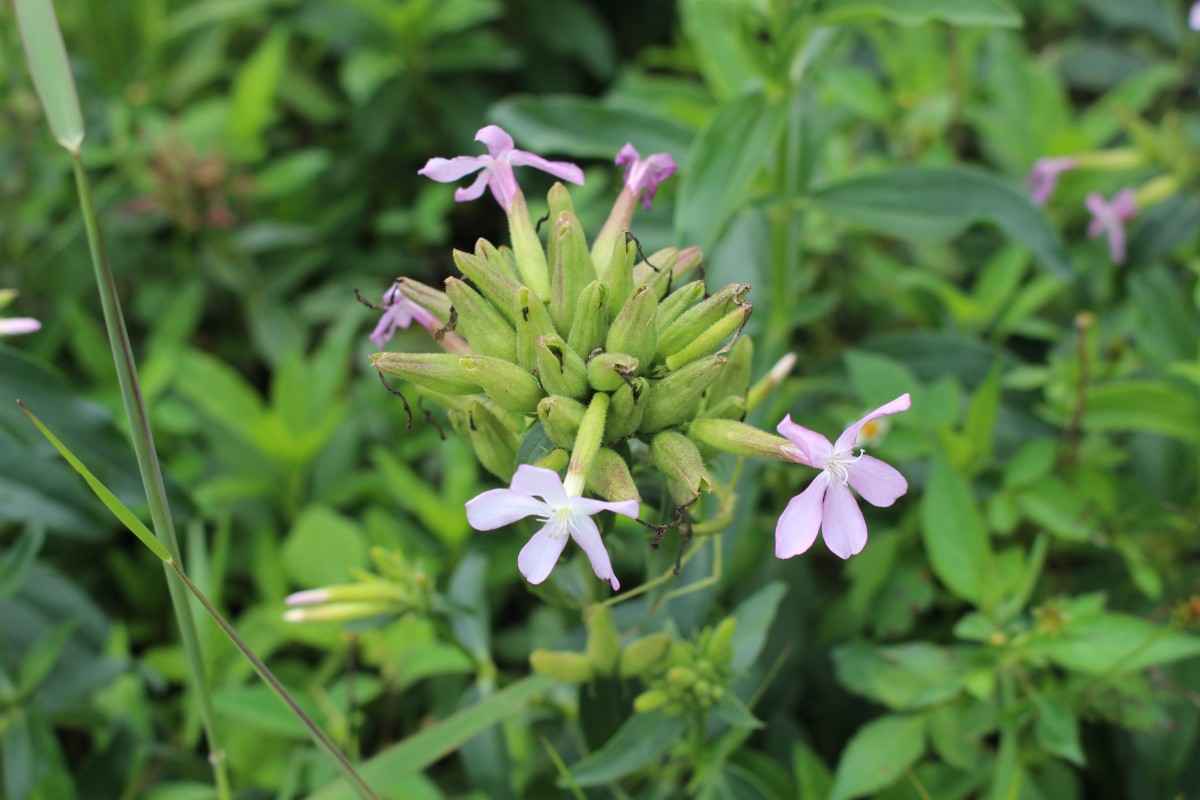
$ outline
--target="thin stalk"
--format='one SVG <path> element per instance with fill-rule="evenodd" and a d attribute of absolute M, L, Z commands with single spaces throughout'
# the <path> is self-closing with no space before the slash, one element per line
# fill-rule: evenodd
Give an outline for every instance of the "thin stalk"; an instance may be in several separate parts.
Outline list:
<path fill-rule="evenodd" d="M 72 153 L 73 168 L 86 235 L 92 260 L 108 336 L 117 372 L 124 407 L 155 534 L 166 547 L 177 565 L 181 563 L 180 551 L 169 510 L 167 497 L 130 343 L 112 273 L 104 247 L 88 180 L 78 151 Z M 220 745 L 215 723 L 216 718 L 194 617 L 184 586 L 175 573 L 164 567 L 172 604 L 186 653 L 191 681 L 198 698 L 219 800 L 231 800 L 232 794 L 225 754 Z"/>

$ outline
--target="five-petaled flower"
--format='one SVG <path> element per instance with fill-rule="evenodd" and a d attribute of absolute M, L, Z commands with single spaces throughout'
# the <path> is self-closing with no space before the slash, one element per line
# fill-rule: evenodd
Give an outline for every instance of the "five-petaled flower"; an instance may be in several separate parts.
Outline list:
<path fill-rule="evenodd" d="M 1034 203 L 1039 206 L 1044 206 L 1048 201 L 1057 187 L 1059 177 L 1062 173 L 1078 168 L 1078 160 L 1073 157 L 1067 157 L 1039 158 L 1034 164 L 1027 179 L 1026 184 Z"/>
<path fill-rule="evenodd" d="M 821 530 L 826 544 L 833 553 L 844 559 L 861 552 L 867 542 L 867 527 L 861 511 L 850 490 L 852 488 L 866 501 L 877 507 L 888 507 L 907 492 L 908 485 L 904 477 L 893 467 L 860 451 L 856 456 L 853 452 L 860 431 L 868 422 L 911 408 L 910 395 L 906 393 L 868 414 L 845 430 L 833 445 L 822 435 L 794 423 L 789 414 L 777 427 L 778 432 L 791 441 L 795 448 L 793 460 L 822 470 L 805 490 L 791 500 L 778 520 L 776 531 L 776 555 L 780 558 L 789 558 L 807 551 Z"/>
<path fill-rule="evenodd" d="M 583 497 L 568 491 L 558 474 L 551 470 L 524 464 L 518 467 L 509 488 L 486 491 L 466 503 L 466 514 L 471 527 L 482 531 L 493 530 L 534 515 L 546 522 L 522 549 L 518 557 L 519 570 L 531 584 L 539 584 L 547 578 L 565 547 L 568 535 L 584 550 L 597 577 L 611 584 L 614 591 L 620 586 L 598 528 L 590 516 L 606 510 L 636 519 L 638 512 L 638 501 L 607 502 Z"/>
<path fill-rule="evenodd" d="M 1118 192 L 1110 202 L 1098 193 L 1092 193 L 1087 196 L 1085 204 L 1092 217 L 1087 230 L 1088 236 L 1094 238 L 1103 234 L 1107 236 L 1110 255 L 1114 263 L 1121 264 L 1126 260 L 1126 246 L 1125 223 L 1134 217 L 1137 212 L 1134 191 L 1127 188 Z"/>
<path fill-rule="evenodd" d="M 370 335 L 370 341 L 377 350 L 382 350 L 394 335 L 397 328 L 408 328 L 414 319 L 431 332 L 436 332 L 441 326 L 438 320 L 426 309 L 403 295 L 400 290 L 398 284 L 393 284 L 384 294 L 380 306 L 384 313 Z"/>
<path fill-rule="evenodd" d="M 624 185 L 633 195 L 641 200 L 644 209 L 650 209 L 659 184 L 673 175 L 677 168 L 674 160 L 668 153 L 657 153 L 642 159 L 631 143 L 626 143 L 617 154 L 614 161 L 615 165 L 627 165 L 624 177 Z"/>
<path fill-rule="evenodd" d="M 566 162 L 550 161 L 534 154 L 515 149 L 512 137 L 496 125 L 488 125 L 477 132 L 476 139 L 487 146 L 489 154 L 480 156 L 460 156 L 449 159 L 432 157 L 418 173 L 439 182 L 453 182 L 477 171 L 480 175 L 470 186 L 456 189 L 455 200 L 461 202 L 476 199 L 482 195 L 485 187 L 490 188 L 494 196 L 506 212 L 510 211 L 514 200 L 520 191 L 512 168 L 518 166 L 532 166 L 571 183 L 582 185 L 584 181 L 582 170 L 576 165 Z"/>

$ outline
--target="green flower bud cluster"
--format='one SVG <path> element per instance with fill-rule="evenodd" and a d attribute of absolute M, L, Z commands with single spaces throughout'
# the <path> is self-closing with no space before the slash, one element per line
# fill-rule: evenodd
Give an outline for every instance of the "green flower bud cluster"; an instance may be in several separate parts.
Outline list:
<path fill-rule="evenodd" d="M 535 649 L 529 657 L 534 672 L 568 683 L 584 683 L 599 677 L 610 677 L 616 675 L 622 678 L 637 677 L 654 670 L 671 646 L 671 636 L 667 633 L 652 633 L 633 640 L 622 647 L 614 625 L 611 611 L 607 606 L 592 607 L 586 618 L 588 637 L 584 653 Z"/>
<path fill-rule="evenodd" d="M 716 626 L 704 629 L 696 641 L 682 641 L 673 643 L 663 657 L 656 661 L 647 681 L 648 688 L 634 699 L 635 712 L 643 713 L 659 709 L 670 715 L 703 713 L 722 700 L 736 677 L 731 667 L 733 652 L 732 638 L 736 628 L 736 619 L 726 618 Z"/>
<path fill-rule="evenodd" d="M 566 461 L 576 482 L 608 501 L 640 499 L 632 467 L 644 465 L 663 474 L 675 502 L 685 504 L 713 486 L 704 463 L 720 451 L 788 459 L 787 440 L 741 423 L 747 412 L 778 380 L 751 386 L 752 342 L 740 334 L 751 313 L 747 284 L 729 284 L 708 295 L 703 280 L 691 280 L 703 261 L 699 248 L 666 248 L 646 257 L 633 236 L 616 236 L 611 253 L 597 254 L 590 248 L 565 187 L 557 183 L 550 192 L 551 222 L 544 251 L 548 280 L 531 282 L 513 250 L 480 240 L 472 253 L 456 251 L 453 258 L 462 276 L 447 279 L 444 292 L 406 278 L 396 284 L 403 294 L 447 324 L 437 337 L 450 353 L 377 353 L 372 360 L 382 376 L 407 380 L 446 408 L 454 429 L 471 442 L 482 465 L 503 481 L 510 480 L 519 460 L 559 469 Z M 644 442 L 650 455 L 635 459 L 630 441 Z"/>
<path fill-rule="evenodd" d="M 370 553 L 376 572 L 358 569 L 350 571 L 356 582 L 300 591 L 291 595 L 285 600 L 291 608 L 283 615 L 288 622 L 351 622 L 392 618 L 410 612 L 424 613 L 430 609 L 434 594 L 432 582 L 420 564 L 410 562 L 398 551 L 375 547 Z"/>

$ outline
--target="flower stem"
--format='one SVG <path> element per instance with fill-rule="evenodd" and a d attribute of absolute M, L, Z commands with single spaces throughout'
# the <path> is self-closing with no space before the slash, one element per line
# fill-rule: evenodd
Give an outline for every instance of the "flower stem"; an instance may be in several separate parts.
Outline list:
<path fill-rule="evenodd" d="M 171 518 L 161 471 L 113 276 L 105 251 L 88 179 L 77 150 L 72 153 L 74 176 L 109 340 L 117 372 L 123 403 L 155 533 L 169 551 L 176 565 L 181 563 L 179 546 Z M 232 796 L 225 754 L 220 746 L 215 724 L 215 714 L 195 622 L 183 582 L 168 568 L 166 576 L 172 604 L 186 653 L 192 686 L 197 695 L 213 768 L 218 799 L 229 800 Z"/>

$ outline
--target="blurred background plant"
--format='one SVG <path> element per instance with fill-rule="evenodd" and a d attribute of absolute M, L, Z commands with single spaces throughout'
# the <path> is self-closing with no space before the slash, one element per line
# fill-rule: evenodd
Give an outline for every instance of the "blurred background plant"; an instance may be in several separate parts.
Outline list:
<path fill-rule="evenodd" d="M 965 0 L 684 0 L 656 3 L 511 0 L 290 0 L 88 3 L 58 7 L 89 127 L 88 159 L 191 574 L 386 797 L 608 796 L 608 785 L 632 797 L 1163 798 L 1200 786 L 1197 607 L 1200 584 L 1200 294 L 1195 175 L 1199 34 L 1186 30 L 1186 3 Z M 524 536 L 470 532 L 461 504 L 494 483 L 445 419 L 413 427 L 371 373 L 366 336 L 376 317 L 353 302 L 355 287 L 375 298 L 400 274 L 435 284 L 453 271 L 449 248 L 505 239 L 503 216 L 414 174 L 430 155 L 475 151 L 469 139 L 487 121 L 504 126 L 523 148 L 585 165 L 588 185 L 572 193 L 585 230 L 597 231 L 621 177 L 608 162 L 623 143 L 675 155 L 681 170 L 634 225 L 645 248 L 700 244 L 711 285 L 752 283 L 757 375 L 790 349 L 800 356 L 795 373 L 751 419 L 769 427 L 787 412 L 827 434 L 907 390 L 914 408 L 880 433 L 879 456 L 902 467 L 913 489 L 893 510 L 872 513 L 870 546 L 846 564 L 820 549 L 785 563 L 772 559 L 773 520 L 801 483 L 796 469 L 726 465 L 741 499 L 714 584 L 670 596 L 713 572 L 713 555 L 700 550 L 676 580 L 607 610 L 585 609 L 587 571 L 559 568 L 535 598 L 512 566 Z M 19 314 L 42 320 L 43 330 L 0 347 L 0 773 L 8 798 L 212 797 L 197 713 L 155 559 L 122 533 L 7 399 L 23 398 L 127 504 L 145 506 L 124 432 L 67 163 L 45 131 L 7 3 L 0 7 L 0 286 L 20 288 Z M 234 783 L 249 796 L 340 798 L 333 771 L 216 630 L 203 632 Z M 1085 199 L 1167 175 L 1179 187 L 1132 219 L 1124 265 L 1086 235 Z M 1144 157 L 1128 170 L 1068 172 L 1043 213 L 1021 186 L 1036 158 L 1131 147 Z M 669 572 L 676 554 L 650 552 L 637 528 L 621 526 L 608 541 L 622 576 Z M 337 586 L 332 600 L 377 604 L 298 625 L 282 620 L 288 593 Z M 549 182 L 522 176 L 535 219 Z M 392 349 L 430 349 L 415 325 Z"/>

